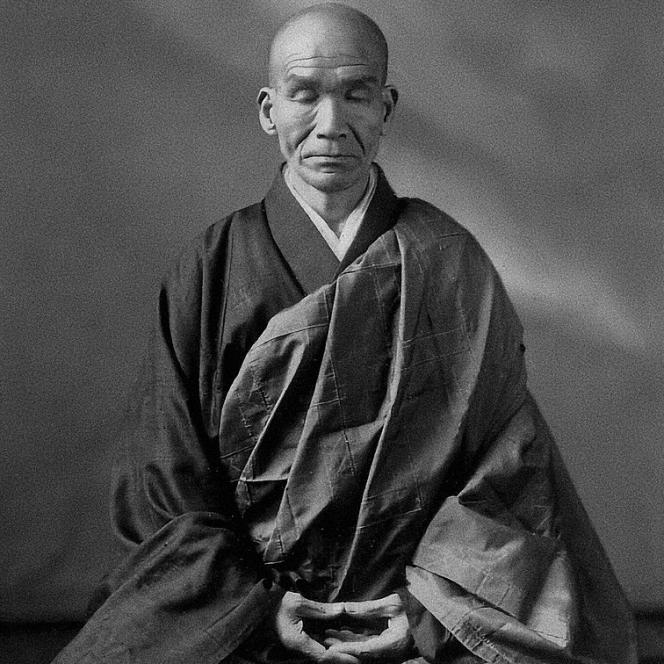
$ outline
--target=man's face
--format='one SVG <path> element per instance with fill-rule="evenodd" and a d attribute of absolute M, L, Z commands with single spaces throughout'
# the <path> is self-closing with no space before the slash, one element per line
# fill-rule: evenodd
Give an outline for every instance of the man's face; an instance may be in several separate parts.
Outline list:
<path fill-rule="evenodd" d="M 366 180 L 372 162 L 377 154 L 381 136 L 394 105 L 393 91 L 382 85 L 383 69 L 372 45 L 363 42 L 357 31 L 322 31 L 319 25 L 305 25 L 291 31 L 278 51 L 272 73 L 274 87 L 262 89 L 261 122 L 268 133 L 277 133 L 281 151 L 293 176 L 320 191 L 331 193 L 343 190 Z"/>

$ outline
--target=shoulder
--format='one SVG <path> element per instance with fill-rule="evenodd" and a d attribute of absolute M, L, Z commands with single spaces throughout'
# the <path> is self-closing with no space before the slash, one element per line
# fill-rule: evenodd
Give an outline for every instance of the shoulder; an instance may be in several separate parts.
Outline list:
<path fill-rule="evenodd" d="M 421 253 L 427 254 L 444 252 L 449 256 L 456 255 L 459 259 L 463 256 L 466 260 L 470 259 L 478 265 L 483 264 L 489 269 L 493 268 L 492 263 L 476 238 L 468 229 L 445 212 L 428 202 L 417 198 L 399 198 L 400 212 L 396 230 L 408 238 L 409 242 Z"/>
<path fill-rule="evenodd" d="M 195 235 L 183 245 L 174 261 L 166 272 L 165 279 L 170 280 L 190 282 L 195 279 L 195 275 L 210 272 L 216 273 L 230 258 L 234 244 L 241 244 L 252 241 L 252 236 L 259 234 L 261 227 L 265 225 L 264 221 L 265 215 L 262 203 L 254 203 L 231 213 L 208 226 L 202 231 Z"/>
<path fill-rule="evenodd" d="M 402 211 L 395 229 L 399 238 L 400 248 L 411 274 L 417 273 L 426 285 L 427 297 L 434 308 L 441 302 L 446 302 L 445 294 L 453 294 L 455 305 L 460 308 L 467 320 L 478 320 L 481 315 L 488 312 L 508 328 L 514 331 L 516 339 L 521 333 L 521 327 L 504 284 L 495 266 L 486 252 L 472 233 L 449 215 L 421 199 L 401 199 Z"/>
<path fill-rule="evenodd" d="M 265 224 L 264 204 L 260 202 L 239 209 L 207 227 L 204 231 L 194 238 L 193 244 L 202 255 L 211 257 L 223 252 L 234 242 L 250 241 L 252 237 L 257 235 Z"/>

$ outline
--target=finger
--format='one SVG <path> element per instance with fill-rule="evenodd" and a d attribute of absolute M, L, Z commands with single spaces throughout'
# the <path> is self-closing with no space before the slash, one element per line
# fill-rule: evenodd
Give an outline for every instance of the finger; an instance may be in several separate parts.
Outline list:
<path fill-rule="evenodd" d="M 275 618 L 275 626 L 277 634 L 280 640 L 287 648 L 304 654 L 313 659 L 318 659 L 325 651 L 325 647 L 309 636 L 303 629 L 303 621 L 292 614 L 294 613 L 292 606 L 284 610 L 279 610 Z"/>
<path fill-rule="evenodd" d="M 327 636 L 342 638 L 348 637 L 349 640 L 364 640 L 370 638 L 375 635 L 368 634 L 364 632 L 358 632 L 348 628 L 343 628 L 339 629 L 326 629 L 324 633 Z"/>
<path fill-rule="evenodd" d="M 368 657 L 373 658 L 400 650 L 404 647 L 405 641 L 397 635 L 387 630 L 377 636 L 371 637 L 364 641 L 338 642 L 328 647 L 328 652 L 343 652 L 360 658 L 364 658 Z"/>
<path fill-rule="evenodd" d="M 301 617 L 322 620 L 327 620 L 341 617 L 344 612 L 344 603 L 322 603 L 307 599 L 300 596 L 295 607 L 296 614 Z"/>
<path fill-rule="evenodd" d="M 342 652 L 359 658 L 379 655 L 384 653 L 391 649 L 390 644 L 380 637 L 373 637 L 364 641 L 338 641 L 328 646 L 327 652 Z"/>
<path fill-rule="evenodd" d="M 343 645 L 347 643 L 358 643 L 358 641 L 354 641 L 351 639 L 346 639 L 344 638 L 340 639 L 332 637 L 324 638 L 323 644 L 329 649 L 333 646 L 340 646 L 337 648 L 333 648 L 333 652 L 345 652 Z"/>
<path fill-rule="evenodd" d="M 368 635 L 353 632 L 349 630 L 326 630 L 325 635 L 324 644 L 327 646 L 332 645 L 332 642 L 349 642 L 364 641 L 372 637 Z"/>
<path fill-rule="evenodd" d="M 344 609 L 347 614 L 357 618 L 366 619 L 390 617 L 395 615 L 404 609 L 400 598 L 398 594 L 394 593 L 383 598 L 375 600 L 352 602 L 344 602 Z"/>
<path fill-rule="evenodd" d="M 339 651 L 334 651 L 326 650 L 322 657 L 317 660 L 320 664 L 360 664 L 360 660 L 354 656 L 350 654 Z"/>
<path fill-rule="evenodd" d="M 318 661 L 322 658 L 326 651 L 326 647 L 312 638 L 305 632 L 300 632 L 296 637 L 289 639 L 283 643 L 290 649 L 303 654 L 316 661 Z"/>

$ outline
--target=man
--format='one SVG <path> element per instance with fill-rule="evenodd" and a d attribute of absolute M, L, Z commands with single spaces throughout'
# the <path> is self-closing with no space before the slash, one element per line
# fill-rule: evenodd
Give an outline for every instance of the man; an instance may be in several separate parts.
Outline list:
<path fill-rule="evenodd" d="M 296 14 L 278 31 L 270 49 L 269 84 L 258 95 L 260 124 L 278 140 L 285 162 L 265 200 L 212 226 L 165 280 L 159 300 L 158 322 L 142 379 L 132 400 L 116 474 L 113 509 L 115 528 L 129 555 L 109 579 L 106 600 L 58 662 L 162 662 L 387 661 L 594 662 L 634 662 L 633 624 L 620 589 L 564 471 L 550 436 L 526 388 L 520 327 L 495 270 L 471 236 L 450 218 L 422 201 L 396 198 L 374 160 L 397 103 L 397 90 L 386 84 L 387 47 L 380 29 L 364 14 L 337 4 L 319 5 Z"/>

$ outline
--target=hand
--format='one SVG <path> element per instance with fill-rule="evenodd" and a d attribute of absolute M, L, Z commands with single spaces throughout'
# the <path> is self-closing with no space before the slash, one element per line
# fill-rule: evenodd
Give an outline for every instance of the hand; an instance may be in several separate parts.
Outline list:
<path fill-rule="evenodd" d="M 408 620 L 399 595 L 395 593 L 379 600 L 343 603 L 345 614 L 359 621 L 374 621 L 378 619 L 387 619 L 387 628 L 377 635 L 358 633 L 348 629 L 338 630 L 327 630 L 324 643 L 328 648 L 328 653 L 344 653 L 363 660 L 372 659 L 403 661 L 407 659 L 412 650 L 413 640 L 410 634 Z"/>
<path fill-rule="evenodd" d="M 291 650 L 301 653 L 316 662 L 328 662 L 332 664 L 359 664 L 359 660 L 351 654 L 341 651 L 330 652 L 325 646 L 314 639 L 304 631 L 304 618 L 322 621 L 334 619 L 341 617 L 344 611 L 344 603 L 321 603 L 309 600 L 296 593 L 286 592 L 282 599 L 274 619 L 274 625 L 278 636 L 284 646 Z"/>

